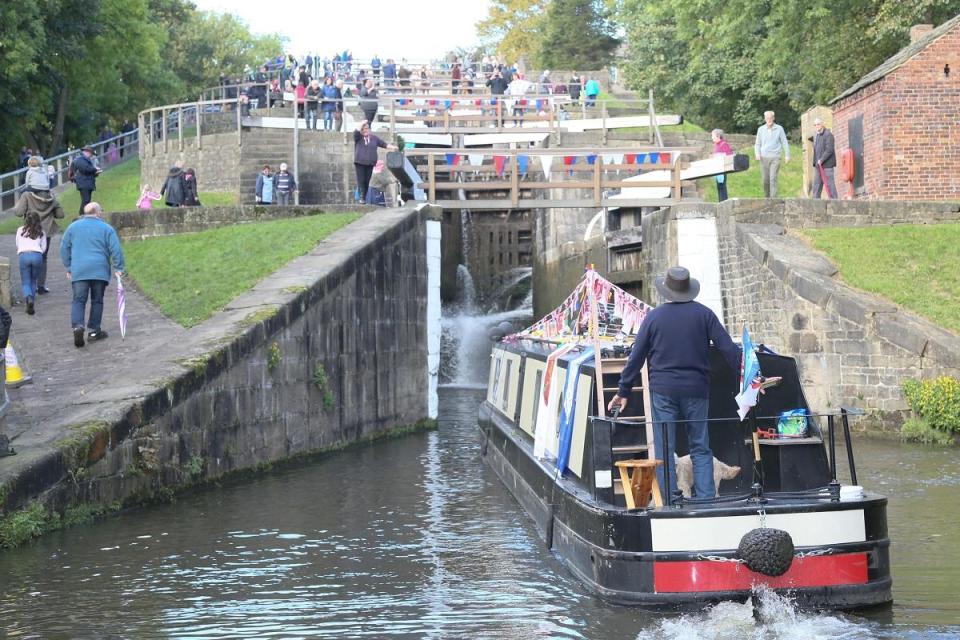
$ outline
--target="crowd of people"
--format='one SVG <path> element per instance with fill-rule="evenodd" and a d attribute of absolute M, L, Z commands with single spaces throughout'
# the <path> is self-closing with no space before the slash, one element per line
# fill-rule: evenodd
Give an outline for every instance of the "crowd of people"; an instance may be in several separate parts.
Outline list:
<path fill-rule="evenodd" d="M 86 145 L 70 164 L 69 173 L 81 198 L 79 218 L 66 229 L 60 243 L 60 256 L 72 288 L 71 329 L 74 343 L 77 348 L 108 337 L 101 326 L 104 293 L 113 273 L 120 277 L 124 270 L 124 259 L 117 232 L 102 219 L 103 208 L 92 199 L 97 177 L 101 172 L 92 147 Z M 16 231 L 15 238 L 26 315 L 35 315 L 38 296 L 49 293 L 46 283 L 50 250 L 54 236 L 59 233 L 58 221 L 65 217 L 64 211 L 52 190 L 53 185 L 39 156 L 32 156 L 27 160 L 26 187 L 14 208 L 14 213 L 25 221 Z M 89 314 L 85 313 L 89 302 Z"/>

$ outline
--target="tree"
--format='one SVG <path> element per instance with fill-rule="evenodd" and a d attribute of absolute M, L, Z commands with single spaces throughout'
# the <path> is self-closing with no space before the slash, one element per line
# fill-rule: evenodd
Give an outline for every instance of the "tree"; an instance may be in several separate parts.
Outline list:
<path fill-rule="evenodd" d="M 533 60 L 537 57 L 542 24 L 546 15 L 546 10 L 549 0 L 491 0 L 488 17 L 476 24 L 477 30 L 482 41 L 490 46 L 494 46 L 498 54 L 513 63 L 521 58 Z"/>
<path fill-rule="evenodd" d="M 539 49 L 538 62 L 545 68 L 597 70 L 604 68 L 610 61 L 614 50 L 620 42 L 614 37 L 612 26 L 605 16 L 602 7 L 594 0 L 552 0 L 548 9 Z"/>
<path fill-rule="evenodd" d="M 93 140 L 98 129 L 108 125 L 116 129 L 120 122 L 148 106 L 194 98 L 202 89 L 215 84 L 221 72 L 239 75 L 245 66 L 260 64 L 282 50 L 283 40 L 277 35 L 255 36 L 235 17 L 199 13 L 188 0 L 44 0 L 24 3 L 0 3 L 0 98 L 5 106 L 0 112 L 0 164 L 11 167 L 22 144 L 48 156 Z"/>
<path fill-rule="evenodd" d="M 627 33 L 629 53 L 625 71 L 628 84 L 634 89 L 653 89 L 660 104 L 708 128 L 716 126 L 731 130 L 751 131 L 760 124 L 763 110 L 776 110 L 778 119 L 789 129 L 797 127 L 799 114 L 819 103 L 823 105 L 908 43 L 907 28 L 917 20 L 943 21 L 960 11 L 960 0 L 795 0 L 787 3 L 764 0 L 625 0 L 622 15 Z"/>

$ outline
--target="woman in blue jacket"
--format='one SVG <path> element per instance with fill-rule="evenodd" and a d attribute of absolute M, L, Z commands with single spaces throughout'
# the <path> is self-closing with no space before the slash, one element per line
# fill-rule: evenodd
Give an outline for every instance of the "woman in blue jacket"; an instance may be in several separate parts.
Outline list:
<path fill-rule="evenodd" d="M 321 107 L 323 113 L 324 131 L 332 130 L 333 126 L 333 115 L 337 108 L 337 90 L 333 83 L 333 79 L 330 75 L 324 78 L 324 84 L 322 90 L 322 97 L 323 99 Z"/>

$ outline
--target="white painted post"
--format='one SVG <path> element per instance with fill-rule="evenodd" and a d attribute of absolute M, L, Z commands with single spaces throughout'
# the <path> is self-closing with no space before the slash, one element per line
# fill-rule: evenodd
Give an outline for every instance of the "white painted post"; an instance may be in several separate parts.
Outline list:
<path fill-rule="evenodd" d="M 436 220 L 428 220 L 424 223 L 426 228 L 427 284 L 427 303 L 426 307 L 428 340 L 427 345 L 427 394 L 428 418 L 435 419 L 438 415 L 438 391 L 441 333 L 441 307 L 440 288 L 441 266 L 441 222 Z"/>
<path fill-rule="evenodd" d="M 297 184 L 297 190 L 294 191 L 294 204 L 299 206 L 299 190 L 300 182 L 298 157 L 299 159 L 299 139 L 298 116 L 298 102 L 296 97 L 293 102 L 293 114 L 294 118 L 293 137 L 293 171 L 294 179 Z"/>

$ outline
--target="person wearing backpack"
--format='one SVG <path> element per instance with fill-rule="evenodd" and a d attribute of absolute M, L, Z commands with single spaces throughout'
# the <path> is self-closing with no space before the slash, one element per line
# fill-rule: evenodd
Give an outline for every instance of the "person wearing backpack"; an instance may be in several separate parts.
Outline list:
<path fill-rule="evenodd" d="M 93 192 L 96 188 L 96 177 L 103 171 L 93 162 L 94 150 L 89 146 L 84 146 L 80 155 L 76 157 L 72 163 L 70 168 L 73 174 L 73 179 L 80 194 L 81 199 L 79 212 L 82 216 L 84 207 L 91 202 Z"/>

